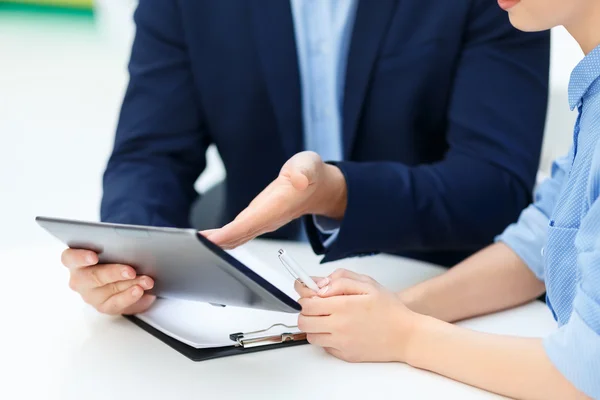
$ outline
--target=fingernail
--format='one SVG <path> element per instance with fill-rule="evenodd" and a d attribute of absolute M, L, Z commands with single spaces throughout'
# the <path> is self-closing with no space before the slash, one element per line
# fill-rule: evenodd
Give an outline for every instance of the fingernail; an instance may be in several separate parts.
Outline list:
<path fill-rule="evenodd" d="M 89 254 L 86 256 L 86 260 L 88 264 L 94 264 L 96 261 L 95 256 L 91 254 Z"/>
<path fill-rule="evenodd" d="M 330 281 L 329 278 L 323 278 L 317 282 L 317 286 L 320 288 L 322 288 L 327 285 L 328 285 Z"/>
<path fill-rule="evenodd" d="M 146 289 L 151 289 L 153 286 L 153 282 L 148 279 L 144 279 L 142 282 L 142 286 Z"/>
<path fill-rule="evenodd" d="M 134 278 L 134 277 L 133 273 L 129 270 L 127 269 L 123 269 L 121 274 L 123 278 L 130 279 Z"/>
<path fill-rule="evenodd" d="M 134 287 L 131 293 L 133 297 L 139 297 L 142 293 L 141 289 L 138 287 Z"/>
<path fill-rule="evenodd" d="M 328 292 L 329 288 L 329 286 L 326 286 L 322 288 L 318 291 L 319 292 L 317 293 L 321 296 Z"/>

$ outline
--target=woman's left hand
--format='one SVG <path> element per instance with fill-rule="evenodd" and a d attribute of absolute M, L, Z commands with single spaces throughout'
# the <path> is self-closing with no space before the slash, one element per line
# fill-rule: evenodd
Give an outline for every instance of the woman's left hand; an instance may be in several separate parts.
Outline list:
<path fill-rule="evenodd" d="M 387 290 L 370 277 L 339 269 L 327 278 L 320 279 L 318 283 L 321 289 L 317 294 L 298 282 L 295 287 L 302 297 L 299 301 L 302 307 L 298 322 L 299 329 L 307 333 L 307 340 L 311 343 L 322 347 L 331 354 L 341 359 L 351 362 L 381 362 L 392 361 L 405 362 L 407 350 L 420 315 L 411 311 L 402 303 L 397 295 Z"/>

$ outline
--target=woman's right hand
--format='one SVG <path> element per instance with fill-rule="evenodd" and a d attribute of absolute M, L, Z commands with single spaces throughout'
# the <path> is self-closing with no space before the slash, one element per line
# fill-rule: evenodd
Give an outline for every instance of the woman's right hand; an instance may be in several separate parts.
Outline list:
<path fill-rule="evenodd" d="M 73 249 L 67 249 L 62 254 L 62 263 L 70 270 L 70 279 L 69 284 L 70 288 L 80 294 L 84 301 L 96 308 L 99 312 L 112 315 L 141 313 L 149 308 L 157 297 L 144 292 L 154 286 L 154 280 L 147 276 L 136 276 L 136 272 L 131 266 L 116 264 L 98 264 L 98 255 L 93 251 Z"/>

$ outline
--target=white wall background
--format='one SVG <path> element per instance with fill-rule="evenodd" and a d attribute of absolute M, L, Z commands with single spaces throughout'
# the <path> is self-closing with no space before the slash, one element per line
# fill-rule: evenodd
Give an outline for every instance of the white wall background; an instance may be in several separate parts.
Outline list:
<path fill-rule="evenodd" d="M 111 148 L 116 119 L 127 77 L 125 68 L 132 34 L 131 14 L 135 0 L 98 0 L 97 30 L 90 28 L 89 23 L 68 23 L 25 16 L 17 18 L 0 13 L 0 249 L 48 242 L 49 238 L 34 223 L 35 215 L 46 215 L 97 220 L 101 193 L 101 175 Z M 567 110 L 567 87 L 569 72 L 582 56 L 577 46 L 561 28 L 553 31 L 552 94 L 542 166 L 547 171 L 551 159 L 565 152 L 571 140 L 571 129 L 576 116 Z M 224 170 L 215 151 L 211 149 L 209 156 L 209 167 L 198 183 L 198 189 L 205 188 L 224 177 Z"/>

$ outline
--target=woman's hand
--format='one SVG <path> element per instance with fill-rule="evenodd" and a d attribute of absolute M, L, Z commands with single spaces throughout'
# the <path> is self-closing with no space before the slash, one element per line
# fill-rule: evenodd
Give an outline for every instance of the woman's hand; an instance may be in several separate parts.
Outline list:
<path fill-rule="evenodd" d="M 298 321 L 299 329 L 307 333 L 307 340 L 311 343 L 322 347 L 331 354 L 341 359 L 351 362 L 379 362 L 392 361 L 405 362 L 407 349 L 421 316 L 409 310 L 399 299 L 397 295 L 387 290 L 370 277 L 339 269 L 327 278 L 314 278 L 321 289 L 316 293 L 297 282 L 296 289 L 302 297 L 299 301 L 302 306 L 302 311 Z"/>
<path fill-rule="evenodd" d="M 354 362 L 367 362 L 398 361 L 477 387 L 512 398 L 569 399 L 586 398 L 552 363 L 540 338 L 502 336 L 469 330 L 437 319 L 410 311 L 401 300 L 416 296 L 396 295 L 386 290 L 370 277 L 339 269 L 327 278 L 314 278 L 321 290 L 315 292 L 296 281 L 296 289 L 302 297 L 299 301 L 303 309 L 298 321 L 299 328 L 306 332 L 309 342 L 324 347 L 326 351 L 343 360 Z M 497 254 L 493 251 L 483 252 L 467 264 L 482 266 L 481 270 L 466 265 L 445 274 L 448 278 L 444 282 L 435 277 L 422 293 L 417 295 L 417 310 L 426 309 L 434 315 L 447 315 L 444 297 L 454 306 L 474 308 L 464 301 L 465 291 L 469 292 L 467 298 L 473 301 L 487 303 L 484 307 L 500 303 L 489 302 L 481 290 L 474 291 L 469 283 L 487 284 L 486 278 L 505 287 L 511 282 L 518 282 L 519 277 L 528 277 L 518 268 L 509 268 L 508 273 L 487 259 Z M 536 285 L 525 285 L 533 290 L 522 290 L 522 295 L 535 292 Z M 491 275 L 484 269 L 492 266 L 495 273 Z M 496 289 L 488 285 L 488 289 L 497 295 Z M 501 257 L 493 260 L 505 262 L 507 258 Z M 423 303 L 430 296 L 435 301 Z M 455 301 L 458 296 L 464 298 L 459 302 Z M 443 305 L 442 313 L 439 309 Z"/>

